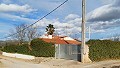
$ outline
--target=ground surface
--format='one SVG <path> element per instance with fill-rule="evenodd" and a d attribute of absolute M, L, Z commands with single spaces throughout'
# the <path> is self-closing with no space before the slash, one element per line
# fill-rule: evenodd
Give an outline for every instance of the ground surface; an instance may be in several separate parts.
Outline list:
<path fill-rule="evenodd" d="M 59 59 L 47 58 L 36 58 L 36 60 L 26 60 L 13 58 L 2 56 L 0 54 L 0 68 L 120 68 L 120 64 L 120 60 L 115 60 L 103 61 L 99 62 L 87 63 L 83 63 L 85 64 L 76 61 L 68 60 Z M 118 65 L 119 67 L 117 67 Z"/>

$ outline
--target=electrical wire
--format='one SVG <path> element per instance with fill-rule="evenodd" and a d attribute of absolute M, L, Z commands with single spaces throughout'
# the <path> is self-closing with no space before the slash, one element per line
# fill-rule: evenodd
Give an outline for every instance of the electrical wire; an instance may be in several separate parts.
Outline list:
<path fill-rule="evenodd" d="M 46 17 L 52 13 L 63 5 L 67 2 L 69 1 L 67 0 L 66 0 L 58 6 L 48 13 L 41 18 L 37 20 L 37 21 L 32 24 L 31 24 L 22 30 L 12 34 L 5 37 L 1 38 L 0 39 L 3 39 L 8 38 L 17 34 L 21 32 L 22 31 L 23 31 L 28 28 L 32 26 L 38 22 Z"/>

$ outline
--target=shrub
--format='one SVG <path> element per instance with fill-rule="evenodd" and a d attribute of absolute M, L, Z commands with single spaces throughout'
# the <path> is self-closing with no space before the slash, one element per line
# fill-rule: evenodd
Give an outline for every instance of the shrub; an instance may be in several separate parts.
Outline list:
<path fill-rule="evenodd" d="M 31 51 L 28 49 L 28 45 L 27 44 L 23 44 L 16 47 L 16 53 L 25 54 L 31 55 L 30 54 L 29 52 Z"/>
<path fill-rule="evenodd" d="M 10 53 L 16 53 L 16 45 L 8 45 L 10 46 L 5 46 L 3 50 L 2 48 L 2 51 Z"/>
<path fill-rule="evenodd" d="M 0 46 L 0 50 L 2 50 L 2 46 Z"/>
<path fill-rule="evenodd" d="M 45 57 L 53 57 L 55 53 L 55 49 L 53 45 L 52 47 L 52 43 L 47 43 L 43 41 L 40 39 L 35 39 L 31 41 L 31 45 L 32 49 L 33 52 L 30 54 L 37 56 L 38 57 L 42 57 L 40 56 Z"/>
<path fill-rule="evenodd" d="M 29 50 L 28 45 L 28 44 L 17 45 L 13 45 L 5 46 L 3 50 L 1 51 L 12 53 L 17 53 L 31 55 L 38 57 L 53 57 L 55 53 L 55 50 L 54 45 L 53 47 L 51 43 L 47 43 L 43 41 L 40 39 L 35 39 L 31 41 L 31 46 L 32 50 Z"/>
<path fill-rule="evenodd" d="M 120 42 L 118 42 L 107 40 L 91 40 L 86 43 L 89 45 L 90 45 L 89 48 L 90 49 L 89 56 L 92 61 L 98 61 L 112 59 L 120 59 Z"/>

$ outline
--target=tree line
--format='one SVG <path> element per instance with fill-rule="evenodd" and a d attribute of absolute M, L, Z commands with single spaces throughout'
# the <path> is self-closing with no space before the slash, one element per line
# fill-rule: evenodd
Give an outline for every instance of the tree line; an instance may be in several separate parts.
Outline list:
<path fill-rule="evenodd" d="M 12 40 L 17 40 L 19 42 L 19 44 L 22 44 L 26 42 L 30 42 L 32 39 L 37 38 L 41 35 L 38 33 L 37 28 L 32 26 L 31 27 L 27 28 L 27 25 L 26 24 L 20 24 L 20 25 L 17 25 L 14 27 L 14 30 L 12 30 L 10 31 L 10 35 L 14 33 L 17 33 L 14 35 L 10 37 L 12 38 Z M 26 28 L 27 28 L 27 29 Z"/>
<path fill-rule="evenodd" d="M 37 27 L 30 26 L 32 27 L 27 28 L 27 25 L 26 24 L 22 24 L 20 25 L 16 25 L 14 30 L 10 31 L 10 34 L 16 33 L 18 34 L 13 35 L 11 38 L 18 41 L 20 45 L 21 44 L 22 44 L 27 41 L 27 42 L 31 43 L 29 42 L 34 39 L 39 37 L 40 35 L 39 31 L 38 31 Z M 53 35 L 55 30 L 54 25 L 50 24 L 49 23 L 47 27 L 46 25 L 46 31 L 48 35 Z M 25 29 L 26 27 L 27 29 Z"/>

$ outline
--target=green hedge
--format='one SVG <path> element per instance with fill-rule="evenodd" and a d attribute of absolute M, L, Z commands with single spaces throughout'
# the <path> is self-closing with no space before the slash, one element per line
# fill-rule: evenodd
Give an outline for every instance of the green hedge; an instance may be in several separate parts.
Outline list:
<path fill-rule="evenodd" d="M 16 53 L 25 54 L 31 55 L 30 52 L 29 48 L 28 50 L 28 45 L 26 44 L 22 44 L 24 45 L 20 45 L 16 47 Z"/>
<path fill-rule="evenodd" d="M 2 46 L 0 46 L 0 50 L 2 50 Z"/>
<path fill-rule="evenodd" d="M 53 45 L 51 43 L 47 43 L 39 39 L 35 39 L 31 41 L 31 46 L 32 50 L 29 50 L 28 45 L 29 44 L 17 45 L 13 45 L 5 46 L 3 50 L 2 48 L 2 51 L 12 53 L 17 53 L 31 55 L 38 57 L 53 57 L 55 53 L 55 49 Z"/>
<path fill-rule="evenodd" d="M 33 39 L 35 40 L 31 41 L 31 46 L 33 51 L 32 54 L 37 56 L 40 57 L 38 56 L 49 57 L 53 57 L 55 53 L 55 49 L 52 43 L 47 43 L 39 39 Z"/>
<path fill-rule="evenodd" d="M 3 48 L 2 51 L 10 53 L 16 53 L 16 47 L 18 46 L 14 45 L 10 45 L 8 46 L 4 46 L 4 50 Z"/>
<path fill-rule="evenodd" d="M 98 61 L 112 59 L 120 59 L 120 42 L 118 42 L 107 40 L 91 40 L 86 43 L 89 45 L 90 45 L 89 48 L 90 49 L 89 56 L 92 61 Z"/>

